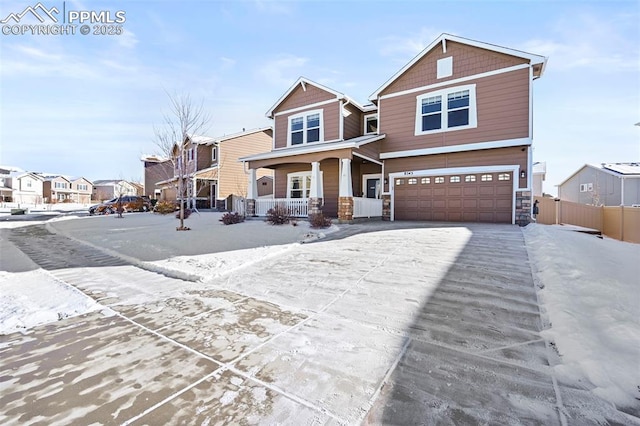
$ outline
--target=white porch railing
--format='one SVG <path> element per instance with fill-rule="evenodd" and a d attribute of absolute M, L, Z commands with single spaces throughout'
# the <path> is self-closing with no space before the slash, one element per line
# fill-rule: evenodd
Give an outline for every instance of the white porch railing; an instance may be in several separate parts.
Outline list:
<path fill-rule="evenodd" d="M 383 203 L 381 199 L 368 198 L 360 197 L 353 197 L 353 218 L 361 218 L 382 217 L 382 207 Z"/>
<path fill-rule="evenodd" d="M 308 217 L 308 199 L 304 198 L 300 199 L 281 198 L 279 199 L 259 199 L 255 200 L 255 208 L 257 216 L 266 216 L 268 210 L 273 208 L 278 205 L 286 206 L 289 215 L 293 217 Z"/>

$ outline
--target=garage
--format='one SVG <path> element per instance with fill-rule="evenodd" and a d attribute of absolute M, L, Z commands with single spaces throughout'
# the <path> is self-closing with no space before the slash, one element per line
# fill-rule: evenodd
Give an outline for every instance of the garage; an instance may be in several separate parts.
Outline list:
<path fill-rule="evenodd" d="M 394 220 L 413 220 L 459 222 L 512 223 L 513 200 L 514 196 L 513 181 L 513 172 L 502 171 L 493 173 L 488 172 L 464 174 L 446 175 L 412 176 L 409 171 L 406 176 L 393 178 L 394 189 L 393 196 Z"/>

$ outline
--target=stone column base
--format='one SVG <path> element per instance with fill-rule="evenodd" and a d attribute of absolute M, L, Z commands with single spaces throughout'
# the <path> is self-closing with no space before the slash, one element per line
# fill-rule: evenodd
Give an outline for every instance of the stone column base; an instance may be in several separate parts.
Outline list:
<path fill-rule="evenodd" d="M 515 220 L 515 223 L 521 226 L 525 226 L 532 222 L 531 217 L 532 195 L 531 191 L 524 191 L 520 192 L 516 192 Z"/>
<path fill-rule="evenodd" d="M 390 221 L 391 219 L 391 198 L 390 194 L 383 194 L 382 197 L 382 203 L 383 201 L 382 210 L 382 220 L 385 221 Z"/>
<path fill-rule="evenodd" d="M 339 197 L 338 204 L 338 219 L 339 223 L 348 223 L 353 221 L 353 197 Z"/>
<path fill-rule="evenodd" d="M 255 201 L 254 199 L 246 199 L 245 202 L 246 211 L 245 212 L 245 216 L 255 216 L 256 214 Z"/>
<path fill-rule="evenodd" d="M 310 198 L 309 200 L 308 213 L 309 215 L 316 214 L 321 214 L 322 212 L 322 203 L 323 199 L 321 198 Z"/>

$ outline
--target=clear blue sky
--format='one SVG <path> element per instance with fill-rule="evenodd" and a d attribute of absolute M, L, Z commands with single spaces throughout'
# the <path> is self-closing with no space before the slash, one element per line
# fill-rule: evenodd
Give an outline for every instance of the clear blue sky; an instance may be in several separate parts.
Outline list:
<path fill-rule="evenodd" d="M 216 136 L 271 124 L 264 114 L 300 75 L 308 77 L 364 103 L 376 89 L 442 32 L 549 56 L 546 74 L 534 83 L 534 161 L 547 161 L 546 192 L 555 193 L 554 186 L 585 163 L 640 161 L 640 105 L 640 1 L 579 2 L 575 1 L 409 1 L 284 2 L 259 0 L 227 2 L 177 1 L 65 1 L 65 10 L 126 11 L 123 35 L 0 35 L 0 163 L 29 170 L 83 176 L 92 180 L 116 178 L 139 179 L 142 175 L 141 155 L 159 152 L 154 142 L 154 125 L 160 125 L 169 105 L 166 92 L 185 94 L 202 101 L 213 119 L 207 135 Z M 0 19 L 38 3 L 1 0 Z M 42 0 L 43 6 L 62 8 L 64 2 Z"/>

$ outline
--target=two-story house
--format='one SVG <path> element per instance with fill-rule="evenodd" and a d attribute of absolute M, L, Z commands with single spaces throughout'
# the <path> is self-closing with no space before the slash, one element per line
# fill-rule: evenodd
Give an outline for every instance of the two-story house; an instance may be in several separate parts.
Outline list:
<path fill-rule="evenodd" d="M 545 57 L 447 34 L 443 34 L 375 91 L 369 99 L 372 104 L 363 106 L 341 93 L 302 77 L 266 112 L 275 121 L 272 151 L 242 158 L 251 173 L 258 168 L 272 168 L 275 173 L 275 197 L 285 203 L 306 198 L 309 213 L 320 211 L 346 221 L 355 217 L 380 215 L 389 220 L 417 220 L 528 223 L 531 211 L 532 171 L 532 83 L 543 74 L 546 62 Z M 256 188 L 249 186 L 249 214 L 261 212 Z"/>
<path fill-rule="evenodd" d="M 51 203 L 72 202 L 71 195 L 73 192 L 70 179 L 64 176 L 58 175 L 44 175 L 43 192 L 45 202 Z"/>
<path fill-rule="evenodd" d="M 5 174 L 0 174 L 0 191 L 1 201 L 31 204 L 43 203 L 43 178 L 36 174 L 24 171 L 11 171 Z"/>
<path fill-rule="evenodd" d="M 93 193 L 92 200 L 103 201 L 112 199 L 122 195 L 138 195 L 138 188 L 132 183 L 128 181 L 120 179 L 113 179 L 109 180 L 97 180 L 93 182 Z"/>
<path fill-rule="evenodd" d="M 180 150 L 175 146 L 173 160 L 153 161 L 156 157 L 143 157 L 145 168 L 145 192 L 149 192 L 148 188 L 153 181 L 163 174 L 170 172 L 170 176 L 155 181 L 155 193 L 159 199 L 175 201 L 184 197 L 189 200 L 189 205 L 194 205 L 199 208 L 213 208 L 226 209 L 226 200 L 232 195 L 246 197 L 249 175 L 238 158 L 266 150 L 272 146 L 272 129 L 267 127 L 255 129 L 218 137 L 190 135 L 184 141 L 181 158 L 178 154 Z M 273 176 L 273 171 L 261 168 L 254 176 L 254 180 Z M 179 186 L 178 178 L 181 174 L 186 180 Z M 270 182 L 263 179 L 259 184 L 266 183 L 269 188 Z M 184 188 L 182 197 L 178 194 L 180 187 Z"/>

